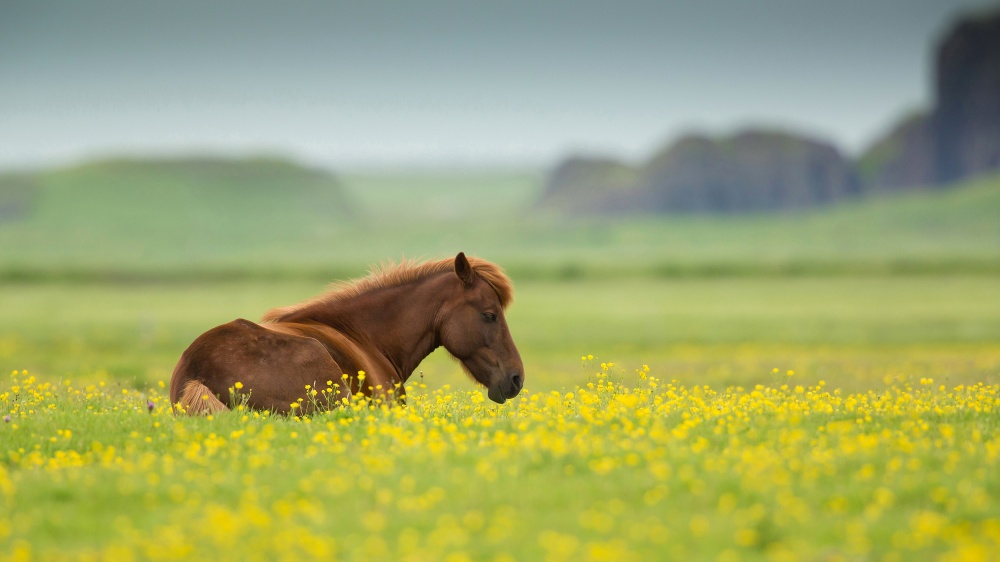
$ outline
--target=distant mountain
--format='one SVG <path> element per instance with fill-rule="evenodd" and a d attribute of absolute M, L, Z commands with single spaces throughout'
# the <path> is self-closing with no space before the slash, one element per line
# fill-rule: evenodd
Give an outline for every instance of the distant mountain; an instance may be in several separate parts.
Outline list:
<path fill-rule="evenodd" d="M 577 213 L 592 213 L 621 211 L 628 212 L 634 210 L 638 202 L 636 198 L 639 192 L 636 181 L 638 172 L 626 163 L 607 158 L 575 156 L 564 160 L 550 173 L 543 190 L 541 203 L 543 207 L 554 208 Z"/>
<path fill-rule="evenodd" d="M 573 213 L 688 212 L 725 213 L 804 208 L 870 192 L 896 191 L 925 186 L 943 186 L 965 178 L 1000 169 L 1000 10 L 960 20 L 945 34 L 938 47 L 934 72 L 936 103 L 930 111 L 912 113 L 900 121 L 852 163 L 829 142 L 781 131 L 749 130 L 724 139 L 692 134 L 671 144 L 647 162 L 635 167 L 606 158 L 573 156 L 558 164 L 551 172 L 540 205 Z"/>
<path fill-rule="evenodd" d="M 935 105 L 929 112 L 908 116 L 861 156 L 859 165 L 867 189 L 879 191 L 921 186 L 945 185 L 956 180 L 1000 169 L 1000 11 L 962 19 L 944 36 L 937 49 L 935 68 Z"/>
<path fill-rule="evenodd" d="M 891 129 L 889 133 L 877 141 L 862 154 L 857 163 L 857 168 L 860 180 L 867 191 L 897 191 L 918 186 L 928 186 L 936 183 L 934 147 L 931 132 L 931 124 L 928 114 L 921 112 L 914 112 L 904 118 Z"/>
<path fill-rule="evenodd" d="M 732 212 L 804 208 L 858 193 L 858 184 L 852 168 L 835 147 L 822 141 L 779 131 L 751 130 L 721 139 L 693 136 L 683 138 L 655 157 L 643 167 L 641 183 L 647 195 L 646 207 L 657 211 L 704 212 Z"/>
<path fill-rule="evenodd" d="M 932 118 L 938 182 L 947 182 L 1000 168 L 1000 9 L 991 14 L 960 21 L 945 38 L 938 49 L 936 82 L 937 102 Z"/>
<path fill-rule="evenodd" d="M 812 206 L 858 193 L 859 184 L 851 164 L 829 143 L 782 131 L 748 130 L 729 137 L 715 139 L 699 135 L 687 135 L 660 151 L 648 162 L 635 169 L 614 160 L 574 157 L 560 164 L 549 177 L 542 200 L 543 205 L 574 212 L 598 213 L 647 212 L 736 212 L 800 208 Z"/>

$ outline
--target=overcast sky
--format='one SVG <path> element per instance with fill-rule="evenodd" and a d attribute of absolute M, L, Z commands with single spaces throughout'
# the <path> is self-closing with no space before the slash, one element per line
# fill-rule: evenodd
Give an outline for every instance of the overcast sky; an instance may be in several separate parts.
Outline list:
<path fill-rule="evenodd" d="M 337 168 L 391 164 L 400 165 L 548 163 L 572 151 L 598 152 L 633 160 L 644 158 L 675 136 L 695 129 L 721 135 L 749 125 L 777 126 L 830 139 L 849 152 L 857 152 L 906 111 L 932 102 L 930 63 L 935 43 L 957 15 L 995 2 L 968 0 L 835 0 L 548 1 L 537 0 L 493 2 L 429 0 L 313 2 L 82 0 L 78 1 L 0 0 L 0 168 L 55 164 L 103 155 L 201 151 L 275 153 Z"/>

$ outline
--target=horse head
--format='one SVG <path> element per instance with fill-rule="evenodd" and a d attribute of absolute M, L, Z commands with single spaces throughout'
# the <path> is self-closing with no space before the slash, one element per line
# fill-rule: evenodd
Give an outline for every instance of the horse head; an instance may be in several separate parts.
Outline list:
<path fill-rule="evenodd" d="M 454 290 L 440 310 L 438 329 L 438 339 L 448 352 L 460 361 L 464 369 L 478 382 L 487 387 L 490 400 L 501 404 L 520 393 L 524 382 L 524 367 L 519 353 L 512 339 L 504 314 L 504 305 L 494 287 L 478 274 L 462 252 L 454 260 L 455 274 L 452 285 Z"/>

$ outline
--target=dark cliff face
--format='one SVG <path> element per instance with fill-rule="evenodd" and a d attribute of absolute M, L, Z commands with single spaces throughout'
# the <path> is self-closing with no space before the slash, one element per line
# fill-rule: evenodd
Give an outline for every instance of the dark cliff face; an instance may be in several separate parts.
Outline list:
<path fill-rule="evenodd" d="M 574 156 L 563 161 L 549 174 L 540 204 L 544 207 L 579 213 L 589 214 L 623 212 L 630 212 L 641 207 L 637 199 L 640 197 L 635 180 L 636 172 L 631 166 L 610 158 Z"/>
<path fill-rule="evenodd" d="M 833 145 L 823 141 L 775 131 L 750 131 L 720 140 L 692 134 L 669 146 L 643 166 L 636 169 L 609 159 L 581 158 L 566 160 L 552 172 L 542 205 L 572 212 L 596 213 L 619 212 L 737 212 L 804 208 L 837 200 L 863 192 L 900 190 L 928 186 L 943 186 L 960 179 L 1000 169 L 1000 9 L 988 14 L 964 19 L 952 27 L 939 43 L 935 63 L 935 106 L 928 111 L 911 115 L 900 122 L 854 163 L 848 162 Z"/>
<path fill-rule="evenodd" d="M 858 174 L 865 189 L 873 191 L 897 191 L 920 186 L 929 186 L 936 183 L 936 168 L 930 115 L 920 112 L 906 117 L 864 153 L 857 163 Z"/>
<path fill-rule="evenodd" d="M 768 210 L 803 208 L 842 198 L 858 192 L 858 183 L 851 166 L 831 144 L 786 133 L 769 131 L 749 131 L 718 140 L 698 135 L 686 136 L 659 153 L 641 168 L 635 169 L 616 161 L 597 158 L 572 158 L 564 161 L 550 174 L 541 205 L 578 213 L 659 212 L 663 213 L 716 212 L 729 213 Z"/>
<path fill-rule="evenodd" d="M 1000 10 L 989 15 L 967 19 L 958 23 L 939 45 L 936 63 L 936 105 L 932 119 L 937 182 L 947 182 L 991 170 L 1000 169 Z"/>
<path fill-rule="evenodd" d="M 642 186 L 658 210 L 666 212 L 734 212 L 804 208 L 846 197 L 858 192 L 858 184 L 851 166 L 832 145 L 815 140 L 780 132 L 751 131 L 715 141 L 704 137 L 688 137 L 680 140 L 650 163 L 643 172 Z"/>
<path fill-rule="evenodd" d="M 938 45 L 934 67 L 935 105 L 927 114 L 906 119 L 871 147 L 859 160 L 859 170 L 867 190 L 882 191 L 924 186 L 944 185 L 966 177 L 1000 169 L 1000 10 L 990 14 L 963 20 L 951 28 Z"/>

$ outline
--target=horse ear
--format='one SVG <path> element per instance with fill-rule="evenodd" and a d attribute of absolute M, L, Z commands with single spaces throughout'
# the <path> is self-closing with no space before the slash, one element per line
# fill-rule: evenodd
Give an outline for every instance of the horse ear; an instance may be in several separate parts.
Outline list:
<path fill-rule="evenodd" d="M 455 271 L 458 277 L 463 281 L 466 286 L 471 286 L 473 282 L 473 273 L 471 265 L 463 252 L 460 252 L 455 259 Z"/>

